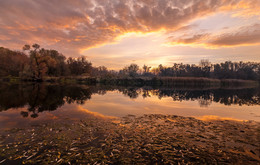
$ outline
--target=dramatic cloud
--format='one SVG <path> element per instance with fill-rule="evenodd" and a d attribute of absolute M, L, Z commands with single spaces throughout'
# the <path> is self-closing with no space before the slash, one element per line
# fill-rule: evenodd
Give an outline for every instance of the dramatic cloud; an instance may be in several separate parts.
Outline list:
<path fill-rule="evenodd" d="M 260 24 L 254 24 L 256 25 L 241 27 L 237 32 L 233 33 L 225 33 L 219 36 L 213 37 L 213 39 L 207 43 L 208 45 L 217 46 L 231 46 L 250 45 L 260 45 Z"/>
<path fill-rule="evenodd" d="M 169 43 L 174 44 L 192 44 L 196 43 L 194 44 L 199 44 L 205 40 L 209 35 L 210 34 L 205 33 L 203 34 L 196 34 L 192 36 L 185 36 L 176 38 L 172 37 L 167 38 L 170 40 L 171 40 L 173 41 Z"/>
<path fill-rule="evenodd" d="M 169 44 L 174 45 L 182 44 L 185 45 L 201 45 L 206 47 L 210 47 L 214 48 L 219 47 L 243 46 L 252 45 L 260 45 L 260 24 L 253 24 L 255 25 L 248 26 L 244 26 L 239 28 L 235 31 L 229 32 L 225 32 L 220 35 L 216 35 L 207 33 L 201 33 L 189 35 L 187 34 L 183 36 L 179 37 L 169 37 L 168 40 L 170 41 Z"/>
<path fill-rule="evenodd" d="M 69 55 L 79 55 L 82 50 L 86 49 L 110 42 L 115 41 L 117 37 L 130 32 L 140 32 L 144 33 L 162 30 L 171 31 L 176 30 L 196 19 L 221 11 L 239 10 L 233 14 L 244 11 L 250 12 L 251 6 L 255 6 L 255 0 L 192 0 L 122 0 L 55 0 L 2 0 L 0 3 L 0 45 L 13 48 L 17 48 L 27 43 L 38 43 L 44 46 L 57 49 Z M 182 42 L 193 42 L 200 39 L 205 36 L 198 35 L 193 38 L 187 38 Z"/>
<path fill-rule="evenodd" d="M 223 6 L 222 9 L 231 11 L 230 10 L 234 11 L 233 16 L 236 17 L 245 17 L 260 16 L 260 1 L 258 0 L 250 0 L 246 1 L 241 1 L 237 3 L 236 4 L 236 5 Z M 259 18 L 260 20 L 260 17 Z"/>

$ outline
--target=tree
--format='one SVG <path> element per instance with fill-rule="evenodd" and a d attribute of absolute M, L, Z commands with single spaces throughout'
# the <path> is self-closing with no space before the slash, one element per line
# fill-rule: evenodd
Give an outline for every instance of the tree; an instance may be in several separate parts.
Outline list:
<path fill-rule="evenodd" d="M 41 47 L 40 46 L 39 44 L 34 44 L 31 46 L 35 49 L 33 50 L 37 50 Z"/>
<path fill-rule="evenodd" d="M 29 58 L 22 52 L 17 51 L 13 51 L 6 48 L 0 47 L 0 76 L 7 76 L 9 75 L 18 77 L 20 74 L 20 72 L 27 66 L 29 62 Z"/>
<path fill-rule="evenodd" d="M 211 65 L 211 61 L 210 63 L 208 59 L 203 59 L 201 60 L 199 65 L 203 68 L 205 67 L 209 67 Z"/>
<path fill-rule="evenodd" d="M 30 50 L 30 45 L 26 44 L 25 46 L 24 44 L 23 50 L 25 51 Z"/>
<path fill-rule="evenodd" d="M 151 68 L 152 67 L 150 67 L 146 65 L 143 66 L 144 74 L 146 73 L 150 73 L 149 72 Z"/>
<path fill-rule="evenodd" d="M 30 62 L 30 68 L 32 73 L 32 77 L 33 79 L 41 81 L 45 75 L 48 70 L 47 63 L 51 60 L 49 56 L 46 55 L 45 50 L 46 49 L 39 49 L 41 45 L 35 44 L 32 45 L 33 51 L 32 48 L 31 50 L 29 45 L 26 45 L 22 48 L 25 50 L 29 50 Z"/>
<path fill-rule="evenodd" d="M 202 70 L 203 77 L 209 77 L 210 76 L 211 64 L 208 59 L 203 59 L 200 61 L 200 65 Z"/>
<path fill-rule="evenodd" d="M 48 70 L 47 74 L 50 76 L 65 76 L 69 74 L 69 70 L 67 66 L 65 60 L 66 62 L 66 57 L 62 54 L 55 50 L 45 50 L 46 55 L 50 57 L 51 57 L 51 59 L 47 64 Z"/>
<path fill-rule="evenodd" d="M 40 45 L 38 44 L 33 44 L 32 47 L 29 45 L 24 45 L 23 50 L 25 51 L 29 51 L 29 55 L 30 63 L 29 67 L 25 67 L 23 71 L 23 76 L 27 77 L 28 78 L 34 78 L 32 79 L 41 81 L 42 80 L 44 76 L 48 75 L 49 76 L 58 76 L 67 75 L 68 73 L 68 69 L 65 62 L 66 58 L 66 57 L 62 55 L 62 54 L 55 50 L 49 50 L 42 48 L 40 50 Z"/>
<path fill-rule="evenodd" d="M 131 65 L 126 67 L 123 69 L 127 75 L 129 75 L 131 77 L 136 77 L 138 75 L 139 67 L 137 64 L 131 64 Z"/>
<path fill-rule="evenodd" d="M 49 59 L 51 58 L 47 56 L 43 56 L 45 55 L 41 53 L 44 51 L 39 52 L 36 48 L 35 50 L 30 52 L 30 57 L 31 61 L 30 65 L 32 70 L 33 75 L 32 73 L 34 79 L 38 80 L 42 80 L 48 70 L 47 64 Z"/>
<path fill-rule="evenodd" d="M 80 75 L 85 74 L 90 75 L 92 70 L 92 63 L 87 61 L 86 58 L 87 57 L 81 56 L 83 57 L 75 58 L 74 59 L 70 57 L 69 59 L 68 57 L 67 64 L 71 74 L 74 75 Z"/>

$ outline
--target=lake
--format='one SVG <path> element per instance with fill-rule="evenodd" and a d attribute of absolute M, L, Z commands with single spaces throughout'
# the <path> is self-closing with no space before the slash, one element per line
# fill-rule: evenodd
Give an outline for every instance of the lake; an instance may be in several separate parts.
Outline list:
<path fill-rule="evenodd" d="M 185 89 L 154 87 L 131 87 L 71 85 L 39 84 L 22 83 L 20 84 L 12 84 L 2 83 L 0 86 L 0 129 L 7 129 L 29 125 L 35 122 L 42 122 L 50 120 L 83 119 L 86 115 L 91 114 L 107 117 L 122 117 L 130 114 L 133 115 L 154 114 L 175 115 L 189 117 L 193 117 L 204 120 L 211 119 L 248 120 L 260 121 L 260 88 L 210 89 Z"/>
<path fill-rule="evenodd" d="M 260 162 L 259 144 L 260 112 L 260 88 L 186 88 L 146 87 L 107 86 L 101 85 L 91 86 L 76 84 L 18 83 L 6 83 L 2 82 L 0 88 L 0 164 L 124 164 L 220 164 L 256 164 Z"/>

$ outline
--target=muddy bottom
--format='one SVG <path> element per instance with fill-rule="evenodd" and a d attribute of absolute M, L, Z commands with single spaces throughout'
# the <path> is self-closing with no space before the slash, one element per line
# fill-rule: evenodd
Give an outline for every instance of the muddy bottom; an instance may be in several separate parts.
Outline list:
<path fill-rule="evenodd" d="M 219 120 L 204 121 L 193 118 L 168 115 L 146 115 L 138 117 L 130 115 L 122 118 L 112 119 L 106 119 L 99 117 L 92 117 L 79 121 L 62 120 L 44 124 L 34 125 L 27 128 L 6 130 L 0 132 L 0 164 L 101 164 L 202 164 L 260 164 L 260 124 L 253 121 L 247 121 L 241 122 L 237 121 Z"/>

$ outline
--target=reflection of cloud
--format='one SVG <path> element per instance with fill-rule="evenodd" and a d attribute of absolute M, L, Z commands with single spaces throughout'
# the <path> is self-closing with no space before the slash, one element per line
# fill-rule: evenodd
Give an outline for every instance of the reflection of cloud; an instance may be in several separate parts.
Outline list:
<path fill-rule="evenodd" d="M 236 10 L 230 6 L 236 6 L 240 9 L 234 13 L 250 12 L 251 7 L 253 11 L 256 0 L 220 0 L 222 1 L 210 0 L 206 1 L 200 0 L 192 0 L 194 1 L 182 0 L 171 1 L 163 0 L 95 0 L 91 1 L 75 0 L 74 1 L 66 0 L 62 1 L 62 3 L 58 0 L 48 1 L 26 0 L 22 1 L 18 0 L 9 0 L 7 1 L 0 1 L 0 37 L 1 35 L 0 44 L 15 48 L 20 47 L 24 44 L 37 42 L 44 46 L 57 49 L 67 54 L 73 55 L 74 54 L 78 55 L 80 51 L 89 48 L 113 41 L 119 36 L 129 32 L 147 32 L 158 31 L 162 29 L 169 30 L 174 30 L 178 29 L 184 25 L 197 18 L 201 18 L 213 13 L 220 11 L 225 11 Z M 242 7 L 242 2 L 251 2 L 246 4 L 246 7 Z"/>
<path fill-rule="evenodd" d="M 0 130 L 2 129 L 7 130 L 11 128 L 18 128 L 28 126 L 28 124 L 31 124 L 35 122 L 44 121 L 48 122 L 49 121 L 58 119 L 57 116 L 51 113 L 43 113 L 36 118 L 26 117 L 22 117 L 21 112 L 26 112 L 29 110 L 25 107 L 21 108 L 9 109 L 7 111 L 1 112 L 0 117 Z"/>
<path fill-rule="evenodd" d="M 241 122 L 244 121 L 248 121 L 246 120 L 241 120 L 233 118 L 225 117 L 216 116 L 212 115 L 204 115 L 206 116 L 194 117 L 200 120 L 206 121 L 217 120 L 229 120 Z"/>
<path fill-rule="evenodd" d="M 114 119 L 117 117 L 111 116 L 107 116 L 97 112 L 88 111 L 90 110 L 84 108 L 80 106 L 79 105 L 77 109 L 79 109 L 77 110 L 84 111 L 86 113 L 90 114 L 94 116 L 103 118 L 108 119 Z"/>

